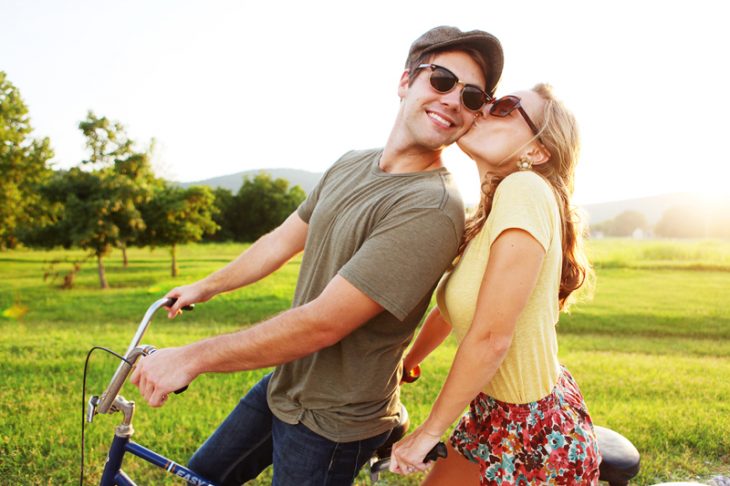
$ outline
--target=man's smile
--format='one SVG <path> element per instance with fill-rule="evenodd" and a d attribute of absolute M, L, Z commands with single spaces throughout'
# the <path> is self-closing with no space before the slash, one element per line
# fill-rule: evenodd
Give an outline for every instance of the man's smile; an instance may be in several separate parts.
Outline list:
<path fill-rule="evenodd" d="M 456 124 L 444 115 L 431 111 L 427 110 L 426 112 L 430 119 L 434 121 L 438 125 L 444 128 L 451 128 Z"/>

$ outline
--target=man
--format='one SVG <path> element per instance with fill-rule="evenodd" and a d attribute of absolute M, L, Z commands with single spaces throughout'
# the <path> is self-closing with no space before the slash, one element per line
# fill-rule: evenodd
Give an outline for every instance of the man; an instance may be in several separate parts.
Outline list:
<path fill-rule="evenodd" d="M 348 152 L 329 169 L 306 200 L 281 226 L 261 238 L 225 268 L 193 284 L 174 289 L 167 296 L 178 298 L 168 315 L 173 318 L 182 306 L 207 300 L 220 293 L 244 287 L 272 273 L 302 249 L 304 253 L 292 309 L 259 324 L 233 334 L 217 336 L 178 348 L 163 349 L 139 361 L 132 379 L 151 406 L 161 406 L 169 393 L 185 386 L 202 373 L 247 370 L 276 366 L 276 370 L 254 386 L 190 461 L 190 468 L 221 484 L 240 484 L 255 477 L 273 461 L 275 485 L 351 484 L 361 467 L 398 422 L 402 355 L 428 305 L 435 284 L 456 253 L 463 232 L 464 214 L 460 196 L 441 160 L 441 151 L 469 129 L 481 106 L 489 99 L 501 74 L 503 60 L 500 42 L 488 33 L 441 26 L 428 31 L 413 43 L 398 88 L 401 105 L 389 137 L 383 149 Z"/>

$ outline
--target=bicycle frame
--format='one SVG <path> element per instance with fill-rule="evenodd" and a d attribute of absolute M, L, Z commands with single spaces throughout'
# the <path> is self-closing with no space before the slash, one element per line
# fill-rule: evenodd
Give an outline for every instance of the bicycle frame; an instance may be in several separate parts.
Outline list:
<path fill-rule="evenodd" d="M 122 423 L 116 427 L 114 438 L 110 447 L 100 484 L 102 486 L 135 486 L 134 482 L 121 468 L 125 454 L 130 453 L 168 472 L 185 480 L 190 484 L 202 486 L 215 486 L 212 482 L 193 471 L 131 440 L 134 430 L 132 425 L 135 403 L 127 400 L 118 394 L 138 359 L 153 352 L 155 348 L 151 346 L 140 346 L 139 344 L 156 311 L 163 307 L 172 305 L 175 299 L 163 298 L 152 304 L 147 310 L 125 355 L 125 360 L 120 364 L 103 394 L 99 397 L 93 396 L 88 400 L 87 421 L 91 422 L 96 414 L 122 412 L 124 417 Z"/>
<path fill-rule="evenodd" d="M 132 486 L 136 485 L 121 468 L 125 453 L 130 453 L 168 472 L 185 480 L 190 484 L 202 486 L 214 486 L 214 484 L 191 470 L 143 446 L 131 441 L 129 437 L 123 437 L 115 435 L 109 453 L 100 484 L 102 486 Z"/>

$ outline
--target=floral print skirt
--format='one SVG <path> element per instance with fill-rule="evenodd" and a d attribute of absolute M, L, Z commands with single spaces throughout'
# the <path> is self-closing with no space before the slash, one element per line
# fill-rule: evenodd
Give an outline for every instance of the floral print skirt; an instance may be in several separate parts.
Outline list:
<path fill-rule="evenodd" d="M 481 485 L 598 485 L 600 457 L 594 429 L 583 398 L 575 381 L 568 371 L 563 366 L 558 382 L 550 395 L 537 401 L 523 404 L 504 403 L 482 393 L 471 402 L 469 410 L 462 418 L 450 438 L 452 446 L 470 460 L 479 464 L 481 475 Z"/>

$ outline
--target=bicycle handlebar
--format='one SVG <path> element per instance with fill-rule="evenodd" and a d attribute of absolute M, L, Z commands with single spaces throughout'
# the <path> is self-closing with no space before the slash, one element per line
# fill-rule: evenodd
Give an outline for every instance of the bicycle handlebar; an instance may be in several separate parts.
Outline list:
<path fill-rule="evenodd" d="M 438 442 L 427 454 L 422 461 L 425 463 L 434 461 L 440 458 L 447 458 L 447 450 L 446 445 L 442 442 Z M 376 462 L 371 467 L 371 474 L 376 474 L 384 470 L 389 468 L 391 460 L 389 456 L 386 458 Z"/>
<path fill-rule="evenodd" d="M 154 302 L 147 310 L 124 356 L 125 359 L 120 364 L 103 394 L 101 395 L 97 409 L 97 413 L 107 413 L 111 407 L 138 358 L 142 355 L 147 355 L 155 351 L 155 347 L 149 346 L 139 347 L 139 344 L 151 321 L 155 313 L 162 307 L 170 307 L 176 302 L 176 298 L 169 298 L 165 297 Z M 193 310 L 194 306 L 190 305 L 183 308 L 185 310 Z M 174 392 L 181 393 L 184 389 Z"/>

